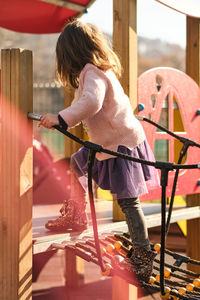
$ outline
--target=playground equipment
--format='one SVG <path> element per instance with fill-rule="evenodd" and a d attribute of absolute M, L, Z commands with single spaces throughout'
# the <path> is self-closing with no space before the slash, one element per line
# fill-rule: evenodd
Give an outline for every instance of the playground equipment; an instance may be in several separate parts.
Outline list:
<path fill-rule="evenodd" d="M 135 276 L 134 278 L 134 273 L 130 273 L 124 270 L 120 265 L 126 257 L 132 244 L 128 234 L 107 234 L 105 233 L 100 236 L 101 251 L 105 267 L 105 271 L 101 272 L 103 276 L 117 276 L 123 278 L 129 283 L 139 287 L 141 283 L 143 287 L 156 291 L 160 291 L 160 261 L 157 257 L 154 262 L 154 268 L 152 276 L 150 278 L 149 282 L 140 282 L 140 284 Z M 200 286 L 199 273 L 188 271 L 182 268 L 182 264 L 187 263 L 200 264 L 200 262 L 193 260 L 188 257 L 180 255 L 166 249 L 165 253 L 174 258 L 173 264 L 166 264 L 164 270 L 164 276 L 166 285 L 164 291 L 163 297 L 167 299 L 174 295 L 180 299 L 199 299 L 200 295 Z M 86 261 L 99 265 L 98 261 L 98 257 L 95 250 L 95 242 L 91 237 L 86 235 L 85 237 L 72 243 L 62 242 L 64 243 L 53 243 L 51 246 L 52 249 L 68 250 L 74 253 Z M 157 250 L 158 254 L 160 253 L 160 244 L 151 245 Z M 181 278 L 181 282 L 175 280 Z"/>
<path fill-rule="evenodd" d="M 162 202 L 161 235 L 161 245 L 155 247 L 160 254 L 160 261 L 156 261 L 161 266 L 155 269 L 160 272 L 156 278 L 151 277 L 150 282 L 146 282 L 140 281 L 140 284 L 145 287 L 153 288 L 161 291 L 161 297 L 169 298 L 172 295 L 184 299 L 194 297 L 200 297 L 198 293 L 200 289 L 192 283 L 197 281 L 199 273 L 196 274 L 191 272 L 186 274 L 196 277 L 194 279 L 190 279 L 185 289 L 183 282 L 174 284 L 174 282 L 169 280 L 171 274 L 171 270 L 165 269 L 165 242 L 171 216 L 173 205 L 173 198 L 171 202 L 172 204 L 169 211 L 167 223 L 166 222 L 166 189 L 168 182 L 168 171 L 184 169 L 183 170 L 200 168 L 200 164 L 184 165 L 180 165 L 181 162 L 187 151 L 190 146 L 200 148 L 200 145 L 193 141 L 183 137 L 180 137 L 159 125 L 145 118 L 141 117 L 140 119 L 145 120 L 155 125 L 160 129 L 178 139 L 184 144 L 179 159 L 179 164 L 177 165 L 167 162 L 151 162 L 135 158 L 103 148 L 102 146 L 86 141 L 81 140 L 61 127 L 59 126 L 54 126 L 57 130 L 81 144 L 89 149 L 88 160 L 88 187 L 94 235 L 94 241 L 81 239 L 81 242 L 69 243 L 65 242 L 61 243 L 52 243 L 50 247 L 53 249 L 67 249 L 87 261 L 90 261 L 100 266 L 103 275 L 110 276 L 117 276 L 121 277 L 131 284 L 138 285 L 137 278 L 133 277 L 134 273 L 128 274 L 129 272 L 120 267 L 121 263 L 126 257 L 128 254 L 130 249 L 125 246 L 130 246 L 131 242 L 119 235 L 113 235 L 116 237 L 129 244 L 125 245 L 119 243 L 109 244 L 105 241 L 115 241 L 112 236 L 100 240 L 98 233 L 92 186 L 92 167 L 94 162 L 95 156 L 97 152 L 103 152 L 140 163 L 151 165 L 161 170 Z M 173 271 L 177 270 L 176 266 L 180 266 L 184 262 L 193 262 L 200 266 L 200 262 L 192 260 L 188 257 L 180 256 L 176 253 L 171 255 L 177 258 L 175 262 L 171 267 Z M 39 121 L 42 116 L 31 113 L 28 113 L 28 118 Z M 177 171 L 174 181 L 173 189 L 172 193 L 175 194 L 176 184 L 178 173 Z M 170 290 L 174 285 L 184 287 L 184 289 L 174 290 Z M 110 264 L 102 257 L 106 254 L 110 260 Z M 105 253 L 102 251 L 100 244 L 104 245 L 106 249 Z M 168 277 L 167 282 L 169 286 L 165 286 L 165 277 Z M 117 250 L 122 249 L 123 251 L 117 255 Z M 187 295 L 182 295 L 186 293 L 187 289 Z M 91 249 L 92 246 L 95 250 Z M 178 278 L 184 278 L 179 276 Z M 178 275 L 173 275 L 174 277 Z"/>
<path fill-rule="evenodd" d="M 16 284 L 12 291 L 5 288 L 1 290 L 2 298 L 16 299 L 16 297 L 30 297 L 31 283 L 31 252 L 32 247 L 31 224 L 32 208 L 31 181 L 26 177 L 32 173 L 31 168 L 27 175 L 23 167 L 31 145 L 32 129 L 31 124 L 27 123 L 26 114 L 20 114 L 16 108 L 20 104 L 20 109 L 26 112 L 32 110 L 31 99 L 31 92 L 28 96 L 27 91 L 24 87 L 25 83 L 28 89 L 27 80 L 30 76 L 30 86 L 32 77 L 28 72 L 31 72 L 31 65 L 30 52 L 24 51 L 17 49 L 11 50 L 2 50 L 2 105 L 3 109 L 2 126 L 2 135 L 5 141 L 4 146 L 2 153 L 3 171 L 6 175 L 1 178 L 2 187 L 1 191 L 4 191 L 1 204 L 5 208 L 0 212 L 4 214 L 1 219 L 4 225 L 1 227 L 2 251 L 3 260 L 1 266 L 1 277 L 3 273 L 2 281 L 9 280 L 10 283 L 13 277 L 7 272 L 10 272 L 18 278 L 18 270 L 20 270 L 20 281 L 15 280 Z M 165 191 L 166 176 L 173 167 L 187 169 L 187 165 L 180 166 L 169 163 L 157 164 L 163 173 L 163 188 Z M 184 209 L 184 213 L 183 218 L 188 219 L 199 217 L 199 207 L 195 207 L 192 214 L 190 208 L 190 217 L 187 213 L 188 208 Z M 81 141 L 81 143 L 89 148 L 92 147 L 92 151 L 106 151 L 98 145 Z M 10 193 L 13 187 L 16 199 L 14 203 Z M 9 122 L 13 125 L 9 128 L 7 120 L 12 117 L 16 122 Z M 13 163 L 18 167 L 13 176 Z M 15 82 L 13 88 L 7 86 L 9 82 Z M 8 183 L 7 178 L 13 178 L 9 183 L 10 189 L 7 189 Z M 20 129 L 23 123 L 27 134 Z M 53 243 L 53 241 L 50 237 L 48 242 L 50 247 Z M 13 98 L 15 101 L 14 111 L 11 104 Z M 67 132 L 62 132 L 61 128 L 57 128 L 61 133 L 72 135 Z M 13 142 L 14 140 L 16 152 L 12 151 Z M 8 153 L 11 160 L 12 164 L 8 164 Z M 198 169 L 198 163 L 191 166 Z M 161 254 L 165 247 L 162 243 Z M 28 161 L 28 166 L 31 161 L 31 155 Z M 163 278 L 162 274 L 160 280 L 162 284 Z M 29 61 L 25 55 L 29 55 Z M 149 162 L 154 166 L 155 162 Z M 19 182 L 16 186 L 16 178 Z M 119 223 L 113 225 L 119 227 Z M 63 242 L 66 238 L 62 236 Z M 74 138 L 78 142 L 81 140 Z M 26 207 L 26 211 L 24 213 L 24 207 Z M 16 240 L 17 235 L 20 238 Z M 27 74 L 26 78 L 23 74 Z M 21 191 L 19 188 L 21 183 Z M 18 254 L 16 256 L 16 248 Z M 27 70 L 24 69 L 26 65 Z M 91 157 L 94 158 L 93 153 Z M 57 243 L 59 239 L 57 236 Z M 10 266 L 8 268 L 8 261 Z M 17 162 L 13 159 L 17 159 Z M 8 242 L 4 242 L 8 239 Z"/>
<path fill-rule="evenodd" d="M 32 162 L 31 147 L 31 123 L 26 118 L 26 113 L 32 110 L 32 92 L 31 55 L 29 51 L 16 49 L 2 51 L 1 67 L 2 69 L 2 105 L 6 97 L 9 101 L 6 110 L 4 108 L 2 115 L 1 136 L 3 148 L 1 151 L 1 158 L 2 166 L 1 171 L 4 176 L 1 176 L 0 219 L 1 224 L 0 231 L 0 241 L 2 246 L 0 252 L 0 280 L 1 284 L 0 295 L 0 299 L 31 299 L 31 290 L 32 242 L 31 227 L 32 221 L 31 168 Z M 130 97 L 133 109 L 137 108 L 136 98 L 137 100 L 137 57 L 136 0 L 114 1 L 113 9 L 114 15 L 114 33 L 113 42 L 114 48 L 120 55 L 125 73 L 123 77 L 122 82 L 125 91 Z M 187 196 L 187 205 L 192 207 L 184 208 L 182 212 L 172 215 L 171 221 L 183 219 L 188 219 L 187 252 L 188 256 L 199 259 L 200 240 L 196 238 L 200 233 L 199 206 L 200 202 L 198 193 Z M 200 85 L 199 70 L 200 63 L 199 44 L 200 43 L 199 36 L 199 19 L 188 15 L 187 18 L 187 40 L 186 63 L 186 73 Z M 120 290 L 121 282 L 116 275 L 113 279 L 114 292 L 113 299 L 117 299 L 117 294 L 123 295 Z M 20 126 L 16 126 L 18 107 L 23 113 L 24 127 L 20 120 Z M 22 137 L 27 136 L 26 144 L 22 147 L 21 140 L 16 140 L 16 134 L 10 134 L 17 129 L 19 133 L 18 136 Z M 127 288 L 126 299 L 136 297 L 134 293 L 135 289 L 130 291 L 128 283 L 125 288 Z M 66 102 L 71 100 L 73 91 L 66 91 Z M 20 184 L 26 191 L 21 198 L 19 190 Z M 26 168 L 21 168 L 21 161 L 26 161 Z M 12 110 L 10 103 L 14 102 L 17 109 Z M 7 124 L 12 124 L 11 130 L 7 132 Z M 30 129 L 27 133 L 21 131 L 22 127 L 26 130 Z M 68 143 L 67 149 L 71 149 L 71 143 Z M 29 152 L 28 160 L 21 159 L 26 157 Z M 29 169 L 28 174 L 21 171 Z M 51 243 L 50 236 L 48 242 L 46 239 L 46 244 Z M 64 236 L 60 236 L 60 239 L 66 240 Z M 72 154 L 66 151 L 69 157 Z M 154 220 L 154 215 L 149 220 Z M 78 134 L 82 134 L 79 129 Z M 119 227 L 119 223 L 114 224 Z M 37 246 L 37 241 L 33 246 Z M 120 222 L 122 226 L 125 223 Z"/>
<path fill-rule="evenodd" d="M 172 198 L 167 223 L 166 222 L 166 188 L 168 184 L 168 173 L 173 170 L 176 170 L 176 174 L 174 180 L 172 195 L 175 195 L 175 192 L 178 175 L 178 170 L 198 169 L 200 168 L 200 164 L 180 165 L 184 156 L 185 156 L 189 146 L 200 148 L 200 144 L 197 144 L 196 142 L 184 137 L 180 137 L 169 130 L 141 116 L 140 119 L 147 121 L 176 138 L 180 140 L 183 144 L 178 161 L 178 165 L 168 162 L 157 161 L 155 162 L 148 161 L 136 158 L 106 149 L 99 145 L 88 141 L 83 141 L 67 131 L 61 126 L 55 125 L 54 128 L 84 146 L 89 149 L 88 158 L 88 189 L 94 236 L 94 240 L 93 247 L 95 248 L 96 252 L 90 250 L 83 244 L 79 243 L 75 243 L 75 245 L 65 243 L 65 245 L 55 243 L 51 245 L 52 248 L 63 249 L 67 249 L 73 252 L 87 261 L 90 261 L 99 265 L 103 275 L 112 276 L 116 275 L 126 279 L 126 281 L 137 286 L 137 278 L 131 281 L 131 274 L 133 277 L 134 273 L 123 275 L 128 272 L 121 267 L 120 267 L 122 258 L 124 260 L 129 253 L 129 248 L 122 247 L 126 254 L 111 258 L 111 265 L 105 262 L 100 245 L 103 241 L 99 239 L 96 214 L 94 203 L 92 184 L 92 169 L 94 162 L 96 153 L 101 152 L 105 153 L 140 163 L 153 166 L 161 170 L 161 181 L 162 193 L 161 202 L 162 206 L 161 213 L 161 245 L 158 251 L 160 254 L 160 268 L 156 268 L 159 270 L 159 279 L 149 283 L 155 283 L 160 286 L 161 296 L 169 298 L 170 294 L 181 298 L 183 297 L 181 292 L 177 293 L 173 291 L 171 292 L 170 288 L 165 286 L 165 246 L 166 236 L 168 232 L 173 205 L 173 196 Z M 177 259 L 174 265 L 181 265 L 182 262 L 192 262 L 189 257 L 182 257 L 177 255 Z M 37 115 L 32 113 L 28 113 L 28 118 L 39 121 L 43 115 Z M 108 253 L 114 252 L 114 248 L 120 248 L 119 242 L 116 247 L 110 244 L 106 245 Z M 191 284 L 187 289 L 188 293 L 190 292 L 197 297 L 198 293 L 193 292 L 194 288 Z M 146 286 L 147 282 L 140 281 L 141 286 Z M 200 274 L 194 274 L 192 275 L 198 277 Z M 200 261 L 195 263 L 200 265 Z M 130 240 L 128 245 L 131 245 Z M 170 277 L 169 272 L 167 276 Z"/>
<path fill-rule="evenodd" d="M 183 163 L 191 164 L 200 160 L 200 153 L 197 148 L 190 145 L 189 140 L 195 141 L 200 144 L 200 137 L 198 133 L 200 127 L 199 108 L 200 91 L 199 87 L 193 79 L 183 72 L 172 68 L 163 67 L 151 69 L 140 75 L 138 79 L 138 116 L 145 116 L 147 120 L 142 123 L 144 129 L 148 134 L 148 141 L 155 154 L 156 160 L 161 160 L 175 162 L 179 164 Z M 192 170 L 180 170 L 179 177 L 176 189 L 176 195 L 184 195 L 200 192 L 200 188 L 198 184 L 199 176 L 199 172 L 194 173 Z M 144 200 L 160 199 L 160 188 L 139 199 Z M 174 179 L 174 175 L 172 171 L 169 175 L 167 191 L 167 197 L 171 197 L 171 192 Z M 149 125 L 150 121 L 154 124 L 160 124 L 161 128 Z M 173 132 L 176 135 L 168 134 L 169 131 Z M 184 143 L 184 139 L 188 139 L 188 143 Z M 182 158 L 178 158 L 181 150 Z M 183 158 L 187 151 L 187 153 L 183 162 Z"/>

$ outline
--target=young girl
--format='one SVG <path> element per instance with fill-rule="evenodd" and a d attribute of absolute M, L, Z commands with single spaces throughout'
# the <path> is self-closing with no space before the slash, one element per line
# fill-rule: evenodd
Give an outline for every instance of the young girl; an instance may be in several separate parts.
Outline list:
<path fill-rule="evenodd" d="M 44 115 L 39 124 L 49 129 L 54 125 L 59 125 L 67 129 L 75 126 L 82 122 L 92 142 L 99 144 L 105 148 L 140 158 L 152 161 L 154 157 L 146 139 L 145 134 L 141 125 L 134 115 L 128 98 L 118 80 L 121 74 L 121 67 L 118 57 L 111 49 L 102 33 L 95 26 L 88 24 L 84 24 L 77 20 L 66 25 L 58 39 L 56 48 L 57 64 L 57 73 L 64 86 L 70 85 L 76 89 L 74 99 L 70 107 L 60 111 L 58 115 L 48 114 Z M 108 190 L 117 195 L 117 200 L 125 215 L 133 244 L 133 248 L 127 265 L 133 267 L 139 278 L 146 279 L 150 276 L 155 252 L 151 250 L 145 221 L 138 196 L 147 193 L 151 189 L 159 186 L 159 181 L 156 169 L 152 167 L 102 153 L 97 153 L 93 171 L 93 178 L 99 187 Z M 62 228 L 66 230 L 70 228 L 75 229 L 86 228 L 85 202 L 83 190 L 79 189 L 80 193 L 65 204 L 61 211 L 62 215 L 56 221 L 50 221 L 45 225 L 49 229 L 54 230 Z M 87 160 L 88 150 L 83 147 L 71 157 L 71 165 L 76 175 L 72 177 L 78 187 L 77 178 L 85 188 L 87 173 Z"/>

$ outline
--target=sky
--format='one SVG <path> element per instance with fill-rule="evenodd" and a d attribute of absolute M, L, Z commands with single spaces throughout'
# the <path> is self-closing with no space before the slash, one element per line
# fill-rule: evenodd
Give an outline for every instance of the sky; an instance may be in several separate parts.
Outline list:
<path fill-rule="evenodd" d="M 186 16 L 160 3 L 155 0 L 137 0 L 137 31 L 138 35 L 152 39 L 156 39 L 158 38 L 166 42 L 179 44 L 180 46 L 185 47 L 186 41 Z M 83 16 L 82 19 L 85 22 L 89 22 L 97 26 L 104 32 L 112 34 L 113 26 L 113 17 L 112 13 L 113 9 L 113 0 L 96 0 L 91 6 L 88 10 L 88 13 Z"/>

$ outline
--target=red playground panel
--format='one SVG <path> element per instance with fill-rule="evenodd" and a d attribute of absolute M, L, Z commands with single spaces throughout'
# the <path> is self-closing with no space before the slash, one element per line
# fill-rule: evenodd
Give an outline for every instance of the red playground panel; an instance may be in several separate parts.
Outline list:
<path fill-rule="evenodd" d="M 183 72 L 172 68 L 166 68 L 154 68 L 142 74 L 138 80 L 138 115 L 143 116 L 155 122 L 180 136 L 190 139 L 198 143 L 200 143 L 200 94 L 200 90 L 196 82 Z M 168 161 L 173 163 L 177 163 L 178 157 L 183 144 L 166 133 L 159 130 L 154 126 L 146 122 L 142 122 L 147 138 L 154 153 L 157 161 Z M 182 195 L 200 193 L 200 169 L 191 170 L 180 170 L 176 190 L 176 195 Z M 184 164 L 197 164 L 200 160 L 200 149 L 196 147 L 189 147 Z M 142 196 L 140 200 L 146 200 L 159 199 L 161 196 L 161 188 L 152 191 L 147 195 Z M 170 171 L 167 189 L 166 196 L 170 198 L 175 171 Z"/>

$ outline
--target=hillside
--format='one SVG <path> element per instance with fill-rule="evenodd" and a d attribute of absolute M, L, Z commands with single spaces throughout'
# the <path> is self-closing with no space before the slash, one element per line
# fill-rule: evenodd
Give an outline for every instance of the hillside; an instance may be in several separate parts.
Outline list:
<path fill-rule="evenodd" d="M 157 39 L 154 40 L 141 37 L 139 37 L 138 40 L 138 74 L 140 74 L 147 70 L 151 68 L 163 66 L 168 67 L 172 67 L 178 69 L 182 71 L 185 71 L 185 49 L 184 49 L 178 45 L 174 44 L 170 44 Z"/>
<path fill-rule="evenodd" d="M 24 34 L 18 33 L 4 29 L 0 28 L 0 48 L 22 48 L 29 49 L 33 51 L 34 66 L 34 81 L 50 81 L 54 80 L 55 76 L 55 47 L 58 36 L 58 34 L 48 34 L 42 35 L 28 34 Z M 139 56 L 138 63 L 138 75 L 147 70 L 154 67 L 161 66 L 173 67 L 183 71 L 185 70 L 185 50 L 178 45 L 171 44 L 163 42 L 159 39 L 153 40 L 141 37 L 138 37 L 138 52 Z"/>

